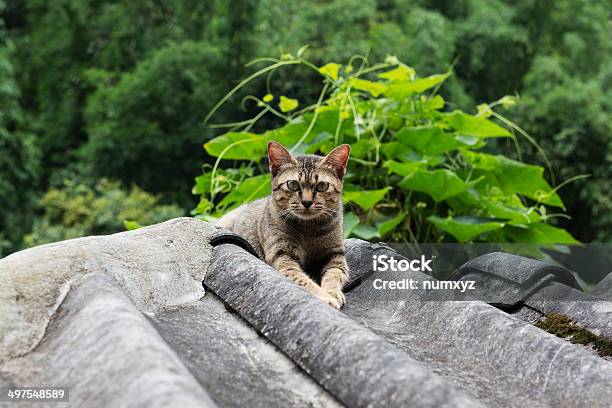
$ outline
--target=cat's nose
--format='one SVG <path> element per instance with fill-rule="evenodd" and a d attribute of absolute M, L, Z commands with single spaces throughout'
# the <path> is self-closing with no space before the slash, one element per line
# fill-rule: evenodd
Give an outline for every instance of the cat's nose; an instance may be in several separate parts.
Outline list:
<path fill-rule="evenodd" d="M 313 203 L 313 201 L 307 200 L 302 200 L 301 202 L 306 209 L 310 208 Z"/>

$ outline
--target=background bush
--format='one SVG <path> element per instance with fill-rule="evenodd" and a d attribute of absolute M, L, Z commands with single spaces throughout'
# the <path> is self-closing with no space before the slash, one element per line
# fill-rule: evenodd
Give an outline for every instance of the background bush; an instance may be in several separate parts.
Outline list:
<path fill-rule="evenodd" d="M 297 110 L 301 102 L 283 95 L 267 94 L 261 98 L 252 97 L 261 111 L 250 121 L 236 125 L 228 132 L 205 143 L 206 152 L 218 160 L 197 179 L 193 192 L 202 196 L 196 211 L 202 219 L 217 218 L 243 203 L 268 195 L 271 181 L 266 165 L 266 144 L 272 140 L 281 142 L 294 153 L 326 154 L 339 144 L 351 144 L 351 157 L 344 181 L 343 202 L 348 205 L 344 215 L 344 235 L 367 239 L 383 239 L 402 242 L 468 242 L 577 243 L 565 230 L 550 225 L 556 217 L 563 216 L 564 202 L 544 178 L 544 168 L 489 153 L 491 140 L 502 138 L 513 140 L 519 147 L 519 135 L 510 132 L 520 129 L 494 110 L 515 105 L 515 98 L 507 96 L 492 104 L 480 104 L 476 116 L 457 109 L 448 111 L 445 100 L 436 92 L 451 73 L 419 77 L 414 69 L 391 56 L 383 63 L 369 65 L 364 59 L 348 64 L 328 63 L 318 68 L 303 58 L 286 56 L 280 60 L 269 59 L 255 76 L 286 65 L 303 65 L 320 74 L 323 83 L 317 103 Z M 258 134 L 249 132 L 264 115 L 274 115 L 287 121 L 284 126 Z M 224 169 L 222 160 L 241 163 Z M 505 124 L 505 128 L 492 121 L 493 117 Z"/>
<path fill-rule="evenodd" d="M 92 181 L 106 176 L 137 184 L 152 194 L 163 193 L 161 203 L 178 203 L 186 212 L 197 203 L 188 193 L 199 162 L 206 160 L 201 145 L 221 131 L 204 127 L 201 120 L 224 91 L 232 88 L 253 69 L 244 64 L 257 56 L 293 52 L 308 43 L 308 58 L 319 66 L 328 61 L 344 61 L 351 55 L 362 54 L 381 61 L 388 52 L 413 65 L 423 77 L 453 67 L 454 74 L 440 91 L 451 109 L 459 108 L 474 114 L 474 106 L 508 95 L 520 95 L 519 103 L 505 114 L 520 125 L 547 151 L 553 172 L 545 176 L 552 183 L 586 172 L 592 178 L 568 185 L 561 193 L 572 220 L 558 220 L 583 242 L 612 240 L 612 205 L 610 201 L 611 135 L 609 127 L 612 66 L 612 34 L 609 2 L 584 0 L 364 0 L 327 0 L 304 2 L 295 0 L 163 1 L 24 0 L 7 2 L 0 0 L 0 19 L 3 23 L 0 87 L 3 138 L 8 154 L 2 154 L 2 186 L 13 186 L 0 194 L 0 230 L 5 240 L 5 253 L 17 248 L 35 215 L 33 203 L 50 188 L 61 188 L 64 177 L 91 185 Z M 320 78 L 305 68 L 297 72 L 280 71 L 274 75 L 277 94 L 291 95 L 306 103 L 315 102 Z M 214 119 L 219 122 L 242 121 L 254 113 L 250 104 L 242 111 L 237 102 L 220 111 Z M 535 164 L 545 164 L 539 152 L 526 147 L 522 159 Z M 257 83 L 236 97 L 236 101 L 246 94 L 265 95 L 266 83 Z M 494 149 L 519 160 L 512 145 L 501 142 Z M 279 126 L 283 122 L 270 117 L 259 123 L 259 130 Z"/>
<path fill-rule="evenodd" d="M 52 188 L 42 197 L 41 204 L 43 211 L 42 216 L 36 219 L 31 233 L 25 237 L 25 245 L 31 246 L 91 235 L 101 235 L 110 234 L 131 227 L 154 224 L 183 215 L 183 210 L 175 205 L 159 205 L 159 198 L 143 191 L 137 187 L 133 187 L 127 191 L 121 187 L 119 183 L 103 179 L 93 187 L 68 181 L 62 188 Z"/>
<path fill-rule="evenodd" d="M 26 113 L 22 110 L 19 102 L 20 91 L 15 78 L 16 70 L 13 61 L 14 45 L 6 36 L 0 23 L 0 257 L 19 248 L 21 237 L 28 232 L 32 224 L 36 202 L 36 194 L 40 172 L 40 152 L 34 136 L 27 125 Z"/>
<path fill-rule="evenodd" d="M 88 99 L 85 111 L 86 128 L 89 138 L 78 154 L 91 166 L 88 173 L 136 184 L 149 191 L 164 193 L 168 199 L 189 207 L 190 201 L 189 187 L 185 185 L 200 169 L 201 153 L 199 146 L 204 138 L 205 128 L 201 113 L 210 109 L 226 90 L 219 88 L 222 69 L 222 56 L 219 50 L 205 43 L 187 42 L 168 45 L 136 65 L 134 69 L 113 82 L 112 73 L 89 72 L 98 82 L 97 89 Z"/>

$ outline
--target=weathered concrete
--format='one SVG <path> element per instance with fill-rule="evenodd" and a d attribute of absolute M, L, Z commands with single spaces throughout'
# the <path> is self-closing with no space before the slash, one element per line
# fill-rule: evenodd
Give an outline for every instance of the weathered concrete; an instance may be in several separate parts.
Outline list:
<path fill-rule="evenodd" d="M 606 275 L 606 277 L 601 280 L 591 293 L 591 295 L 600 298 L 601 300 L 612 301 L 612 271 Z"/>
<path fill-rule="evenodd" d="M 493 252 L 478 257 L 467 262 L 455 271 L 450 278 L 454 280 L 469 281 L 477 281 L 476 290 L 471 292 L 471 295 L 490 304 L 510 310 L 518 308 L 526 300 L 546 286 L 554 282 L 558 282 L 566 286 L 578 288 L 578 284 L 570 272 L 563 268 L 547 264 L 542 261 L 500 252 Z"/>
<path fill-rule="evenodd" d="M 557 313 L 566 315 L 576 322 L 582 327 L 591 331 L 596 334 L 612 339 L 612 301 L 599 299 L 566 286 L 558 283 L 554 283 L 541 290 L 525 302 L 525 305 L 544 314 Z"/>
<path fill-rule="evenodd" d="M 216 405 L 146 319 L 108 275 L 100 274 L 87 274 L 75 289 L 70 291 L 57 311 L 42 342 L 29 354 L 0 365 L 0 371 L 7 382 L 21 386 L 52 386 L 69 388 L 69 407 L 114 407 L 212 407 Z M 65 404 L 50 402 L 39 406 L 59 407 Z M 20 402 L 16 406 L 29 406 Z"/>
<path fill-rule="evenodd" d="M 355 240 L 347 241 L 347 258 L 353 274 L 347 305 L 340 311 L 330 308 L 239 247 L 222 242 L 213 251 L 209 242 L 218 229 L 195 219 L 177 219 L 150 228 L 104 237 L 90 237 L 31 249 L 0 260 L 0 384 L 69 386 L 71 406 L 197 406 L 262 407 L 301 406 L 324 407 L 353 406 L 390 407 L 565 406 L 604 407 L 612 400 L 612 364 L 588 352 L 467 295 L 458 296 L 463 302 L 435 301 L 435 294 L 419 291 L 398 292 L 385 300 L 385 293 L 371 289 L 372 252 L 391 251 L 387 246 Z M 551 301 L 543 289 L 564 291 L 568 286 L 546 280 L 545 287 L 520 302 Z M 522 318 L 536 320 L 542 312 L 524 304 Z M 433 279 L 421 273 L 401 272 L 401 277 L 421 281 Z M 211 290 L 203 299 L 202 279 Z M 591 315 L 610 316 L 607 308 Z M 587 302 L 591 305 L 609 306 L 609 302 Z M 452 291 L 437 298 L 449 300 L 453 295 Z"/>
<path fill-rule="evenodd" d="M 527 406 L 534 407 L 543 406 L 606 407 L 612 400 L 612 364 L 570 343 L 549 334 L 480 301 L 424 301 L 410 298 L 411 292 L 403 293 L 405 301 L 384 301 L 372 287 L 371 281 L 366 280 L 348 294 L 344 312 L 436 372 L 446 376 L 448 380 L 468 389 L 488 405 L 516 407 Z M 367 274 L 372 270 L 371 262 L 374 252 L 380 255 L 391 249 L 358 240 L 347 240 L 347 260 L 353 275 Z M 422 281 L 428 277 L 418 272 L 398 272 L 404 277 Z"/>
<path fill-rule="evenodd" d="M 522 316 L 524 313 L 518 313 L 521 308 L 527 307 L 542 314 L 558 313 L 567 315 L 581 326 L 597 334 L 612 338 L 612 299 L 606 296 L 610 278 L 602 280 L 591 294 L 584 293 L 569 271 L 537 260 L 497 252 L 484 255 L 470 261 L 457 270 L 453 277 L 462 281 L 471 280 L 476 282 L 477 290 L 470 293 L 478 299 Z"/>
<path fill-rule="evenodd" d="M 226 244 L 215 247 L 213 261 L 204 281 L 207 286 L 297 363 L 316 380 L 347 406 L 392 407 L 476 407 L 482 405 L 477 399 L 469 396 L 466 392 L 435 374 L 413 358 L 394 347 L 340 312 L 326 305 L 258 259 L 236 246 Z"/>
<path fill-rule="evenodd" d="M 42 338 L 49 321 L 70 289 L 81 277 L 94 272 L 103 273 L 113 277 L 127 295 L 140 310 L 147 312 L 199 299 L 204 293 L 201 282 L 206 272 L 211 256 L 210 238 L 218 229 L 207 223 L 191 218 L 179 218 L 153 226 L 109 236 L 89 237 L 40 246 L 16 253 L 0 260 L 0 353 L 0 363 L 14 357 L 25 354 L 34 348 Z"/>
<path fill-rule="evenodd" d="M 277 408 L 291 407 L 334 408 L 341 407 L 341 404 L 298 367 L 295 363 L 251 327 L 239 316 L 226 309 L 222 301 L 209 290 L 203 299 L 195 303 L 160 312 L 150 317 L 158 331 L 219 406 L 240 408 L 245 407 Z"/>

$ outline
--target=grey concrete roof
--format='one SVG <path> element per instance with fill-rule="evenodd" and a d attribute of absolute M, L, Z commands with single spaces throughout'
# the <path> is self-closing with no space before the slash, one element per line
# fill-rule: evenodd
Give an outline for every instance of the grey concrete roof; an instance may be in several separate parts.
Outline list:
<path fill-rule="evenodd" d="M 319 407 L 460 407 L 497 406 L 504 407 L 609 406 L 612 399 L 612 363 L 585 349 L 536 328 L 529 322 L 565 302 L 564 312 L 601 333 L 610 333 L 609 279 L 601 283 L 593 298 L 554 303 L 537 290 L 526 298 L 511 290 L 505 300 L 518 302 L 509 314 L 474 297 L 457 302 L 433 301 L 418 294 L 409 300 L 383 300 L 366 284 L 373 254 L 393 251 L 386 246 L 348 239 L 347 256 L 353 279 L 346 306 L 340 312 L 325 305 L 242 248 L 225 240 L 210 245 L 218 229 L 199 220 L 181 218 L 140 230 L 103 237 L 92 237 L 34 248 L 0 260 L 0 388 L 9 384 L 70 386 L 70 407 L 109 407 L 124 406 Z M 520 283 L 530 276 L 527 266 L 514 277 L 502 253 L 494 260 L 489 257 L 473 263 L 471 273 L 487 271 Z M 540 289 L 573 290 L 571 281 L 542 274 L 536 280 L 549 282 Z M 401 272 L 417 280 L 432 279 L 418 272 Z"/>

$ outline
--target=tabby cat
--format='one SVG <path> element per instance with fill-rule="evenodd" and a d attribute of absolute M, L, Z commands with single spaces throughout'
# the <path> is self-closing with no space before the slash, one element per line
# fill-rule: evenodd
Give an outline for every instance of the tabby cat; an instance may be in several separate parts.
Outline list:
<path fill-rule="evenodd" d="M 295 157 L 280 144 L 273 141 L 268 144 L 269 167 L 272 175 L 272 195 L 244 205 L 228 213 L 218 221 L 217 225 L 227 228 L 244 237 L 267 263 L 289 278 L 296 282 L 321 300 L 338 309 L 346 302 L 342 289 L 348 278 L 348 269 L 344 254 L 342 193 L 343 181 L 350 150 L 349 145 L 339 145 L 325 157 L 309 155 Z"/>

